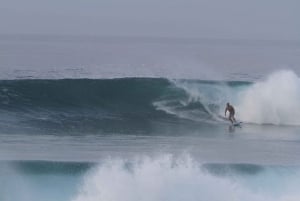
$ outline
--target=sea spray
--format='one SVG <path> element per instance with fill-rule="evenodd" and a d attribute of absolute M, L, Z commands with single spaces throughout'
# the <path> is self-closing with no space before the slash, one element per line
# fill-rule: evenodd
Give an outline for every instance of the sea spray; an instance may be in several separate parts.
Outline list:
<path fill-rule="evenodd" d="M 273 73 L 263 80 L 258 81 L 253 83 L 249 82 L 231 81 L 232 82 L 210 81 L 184 80 L 171 80 L 171 82 L 177 90 L 181 89 L 183 91 L 180 96 L 173 96 L 169 97 L 165 96 L 160 100 L 154 102 L 154 106 L 158 109 L 179 117 L 195 121 L 216 122 L 222 121 L 224 116 L 225 103 L 229 102 L 236 108 L 235 118 L 246 123 L 284 125 L 300 125 L 300 79 L 293 71 L 287 70 L 281 70 Z"/>
<path fill-rule="evenodd" d="M 135 201 L 179 201 L 183 200 L 192 201 L 204 200 L 217 201 L 230 201 L 234 200 L 253 201 L 293 201 L 300 198 L 299 193 L 287 183 L 283 183 L 277 182 L 277 177 L 271 169 L 268 174 L 272 176 L 264 178 L 266 174 L 263 169 L 255 168 L 255 171 L 248 170 L 254 165 L 247 167 L 247 165 L 213 165 L 221 168 L 219 173 L 212 173 L 215 171 L 209 170 L 212 166 L 204 166 L 187 155 L 177 158 L 170 155 L 162 155 L 156 158 L 145 157 L 131 161 L 119 159 L 109 159 L 101 163 L 87 174 L 77 194 L 72 201 Z M 281 174 L 280 179 L 289 179 L 290 175 Z M 291 181 L 298 181 L 292 184 L 292 186 L 299 183 L 297 178 Z M 255 188 L 251 187 L 253 180 L 255 183 Z M 264 189 L 271 189 L 271 192 L 266 190 L 260 190 L 260 187 Z M 273 193 L 272 189 L 277 191 Z"/>
<path fill-rule="evenodd" d="M 239 94 L 238 103 L 236 109 L 241 120 L 248 122 L 262 124 L 290 125 L 300 125 L 300 79 L 294 72 L 286 70 L 275 72 L 267 77 L 265 80 L 257 82 L 248 88 L 243 91 Z"/>
<path fill-rule="evenodd" d="M 104 200 L 117 201 L 166 201 L 185 200 L 189 201 L 204 200 L 224 200 L 222 197 L 227 194 L 230 197 L 238 200 L 241 195 L 231 182 L 207 175 L 200 171 L 200 167 L 189 158 L 175 160 L 170 156 L 166 155 L 156 159 L 145 158 L 136 162 L 131 163 L 121 160 L 106 161 L 104 165 L 100 165 L 88 174 L 77 196 L 73 201 L 100 201 Z M 217 189 L 218 193 L 214 193 Z"/>

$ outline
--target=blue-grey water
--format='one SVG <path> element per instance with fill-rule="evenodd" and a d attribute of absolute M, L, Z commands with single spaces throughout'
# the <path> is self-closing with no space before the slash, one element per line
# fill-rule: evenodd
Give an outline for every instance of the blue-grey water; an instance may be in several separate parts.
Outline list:
<path fill-rule="evenodd" d="M 300 183 L 300 81 L 299 77 L 300 49 L 299 43 L 288 41 L 263 41 L 145 38 L 131 38 L 27 35 L 1 35 L 0 43 L 0 200 L 9 201 L 49 201 L 140 200 L 158 201 L 163 200 L 214 200 L 218 201 L 245 200 L 254 201 L 259 200 L 294 201 L 300 198 L 298 187 Z M 236 118 L 243 122 L 240 127 L 233 127 L 224 117 L 224 105 L 230 101 L 236 109 Z"/>

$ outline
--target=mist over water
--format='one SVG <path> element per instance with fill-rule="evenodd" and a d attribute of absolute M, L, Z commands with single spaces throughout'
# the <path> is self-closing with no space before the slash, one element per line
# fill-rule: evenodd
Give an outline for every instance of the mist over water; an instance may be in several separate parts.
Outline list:
<path fill-rule="evenodd" d="M 205 39 L 138 37 L 108 37 L 86 36 L 27 35 L 0 35 L 0 79 L 24 79 L 28 78 L 45 79 L 78 78 L 93 78 L 97 79 L 131 77 L 155 77 L 214 80 L 245 80 L 252 81 L 261 78 L 278 69 L 288 68 L 300 74 L 298 67 L 300 63 L 299 55 L 300 47 L 298 43 L 279 41 L 266 41 Z"/>

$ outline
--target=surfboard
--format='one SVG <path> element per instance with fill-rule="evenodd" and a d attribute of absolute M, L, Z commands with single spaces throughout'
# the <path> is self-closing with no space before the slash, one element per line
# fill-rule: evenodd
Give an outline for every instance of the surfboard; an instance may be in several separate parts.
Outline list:
<path fill-rule="evenodd" d="M 242 122 L 235 122 L 234 121 L 233 126 L 241 126 Z"/>
<path fill-rule="evenodd" d="M 232 124 L 229 120 L 228 118 L 224 117 L 220 115 L 217 116 L 222 120 L 223 120 L 227 122 L 229 121 L 230 123 L 230 125 L 237 127 L 241 127 L 242 122 L 241 121 L 237 121 Z"/>

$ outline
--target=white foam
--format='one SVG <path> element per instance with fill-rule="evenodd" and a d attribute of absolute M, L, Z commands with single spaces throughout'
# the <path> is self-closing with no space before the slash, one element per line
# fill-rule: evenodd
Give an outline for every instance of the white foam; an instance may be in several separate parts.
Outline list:
<path fill-rule="evenodd" d="M 169 114 L 175 115 L 181 118 L 197 121 L 214 122 L 209 117 L 216 119 L 224 112 L 223 107 L 224 107 L 229 98 L 232 90 L 226 85 L 218 85 L 207 83 L 199 83 L 191 81 L 186 80 L 170 80 L 176 87 L 183 90 L 187 95 L 187 97 L 181 97 L 177 100 L 172 97 L 169 99 L 157 101 L 153 104 L 156 108 L 156 109 L 164 111 Z M 194 103 L 201 103 L 205 110 L 205 111 L 198 107 L 191 109 L 185 108 L 189 105 Z M 171 104 L 177 101 L 181 103 L 175 104 Z M 218 109 L 223 112 L 221 113 L 217 113 Z M 213 106 L 217 107 L 213 109 L 210 106 L 214 105 Z"/>
<path fill-rule="evenodd" d="M 130 163 L 120 160 L 109 160 L 100 165 L 87 175 L 79 192 L 73 200 L 74 201 L 138 201 L 182 201 L 180 200 L 193 201 L 205 200 L 214 201 L 230 201 L 234 200 L 253 201 L 263 201 L 274 200 L 278 201 L 289 200 L 296 200 L 300 198 L 299 193 L 290 192 L 286 189 L 281 192 L 276 192 L 276 198 L 268 193 L 259 191 L 255 191 L 232 177 L 221 177 L 210 174 L 207 170 L 201 168 L 200 164 L 194 161 L 189 157 L 184 157 L 175 159 L 167 155 L 155 159 L 145 158 Z"/>
<path fill-rule="evenodd" d="M 226 102 L 230 102 L 236 109 L 236 120 L 250 123 L 263 124 L 286 125 L 300 125 L 300 79 L 293 71 L 287 70 L 282 70 L 272 73 L 263 80 L 257 82 L 251 85 L 234 86 L 230 86 L 225 83 L 221 84 L 199 83 L 191 81 L 172 81 L 176 87 L 182 89 L 186 92 L 187 96 L 186 98 L 181 97 L 180 104 L 171 104 L 174 99 L 158 101 L 153 104 L 158 109 L 177 116 L 183 118 L 201 121 L 206 120 L 207 118 L 206 112 L 217 121 L 219 116 L 223 116 L 225 108 Z M 195 108 L 191 110 L 184 108 L 183 110 L 178 106 L 184 106 L 192 103 L 201 103 L 205 109 L 205 111 Z M 214 106 L 214 110 L 211 110 L 210 105 Z"/>
<path fill-rule="evenodd" d="M 254 84 L 249 88 L 239 94 L 237 106 L 236 106 L 238 113 L 239 118 L 244 121 L 249 122 L 261 124 L 289 125 L 300 125 L 300 80 L 298 76 L 293 72 L 288 70 L 283 70 L 281 71 L 275 72 L 268 76 L 265 80 L 258 82 Z"/>

